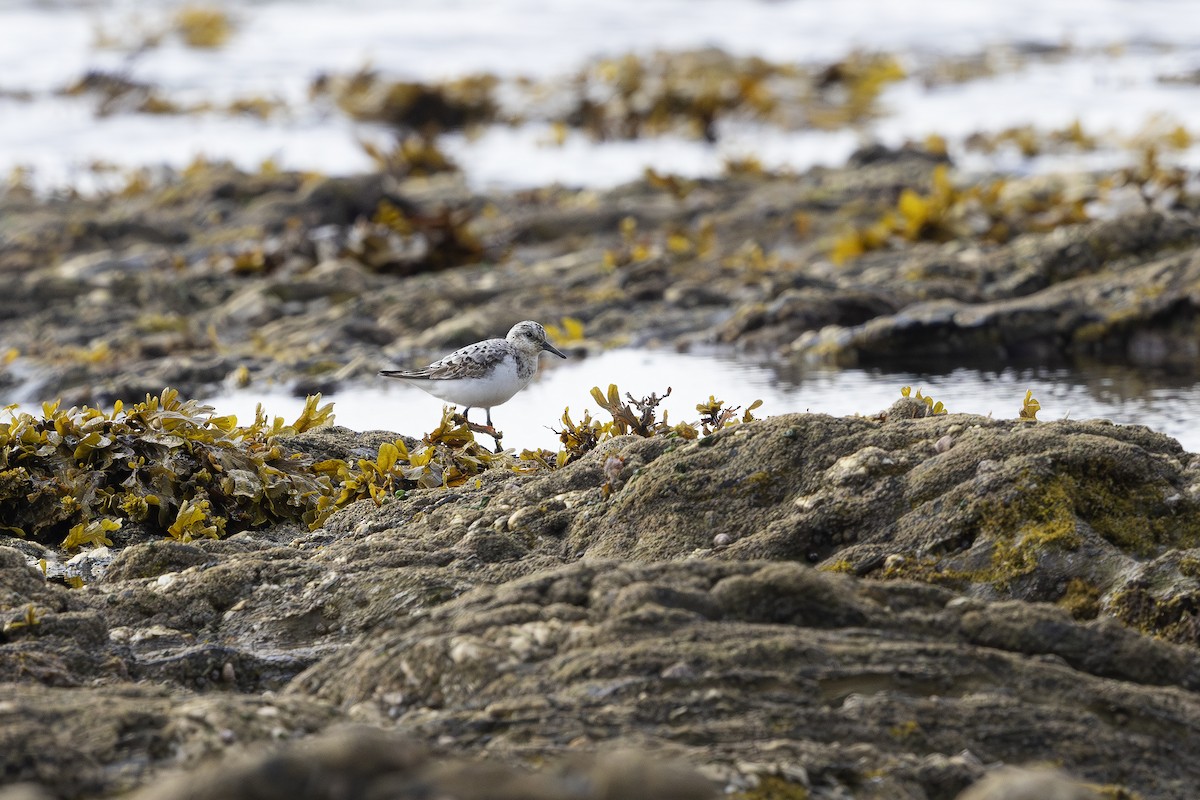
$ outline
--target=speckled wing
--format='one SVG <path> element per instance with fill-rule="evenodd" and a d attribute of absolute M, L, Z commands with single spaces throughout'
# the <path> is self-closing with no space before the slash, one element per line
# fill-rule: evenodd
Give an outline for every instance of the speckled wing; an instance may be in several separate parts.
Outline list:
<path fill-rule="evenodd" d="M 396 370 L 382 371 L 381 374 L 387 377 L 438 380 L 449 380 L 483 376 L 490 372 L 510 354 L 510 348 L 505 339 L 491 339 L 466 346 L 422 368 L 414 370 Z"/>

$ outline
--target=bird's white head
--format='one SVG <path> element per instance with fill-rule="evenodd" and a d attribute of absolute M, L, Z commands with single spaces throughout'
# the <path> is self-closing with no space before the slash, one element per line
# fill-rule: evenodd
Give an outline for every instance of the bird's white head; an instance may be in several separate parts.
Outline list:
<path fill-rule="evenodd" d="M 565 359 L 566 355 L 553 346 L 547 341 L 545 328 L 535 321 L 527 320 L 516 324 L 511 328 L 506 337 L 507 341 L 518 348 L 536 353 L 545 350 Z"/>

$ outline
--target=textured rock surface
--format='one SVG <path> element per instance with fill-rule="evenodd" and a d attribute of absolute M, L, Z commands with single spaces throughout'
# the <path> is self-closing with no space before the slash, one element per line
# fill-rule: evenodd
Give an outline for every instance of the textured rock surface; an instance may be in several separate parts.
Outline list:
<path fill-rule="evenodd" d="M 324 796 L 606 798 L 610 797 L 873 798 L 1193 798 L 1200 783 L 1200 458 L 1149 429 L 1090 421 L 1033 423 L 958 415 L 929 417 L 924 402 L 907 398 L 876 417 L 781 416 L 735 426 L 700 440 L 618 438 L 562 469 L 526 474 L 496 468 L 456 489 L 417 490 L 348 506 L 315 531 L 283 524 L 181 545 L 127 525 L 84 587 L 72 590 L 37 566 L 65 555 L 0 532 L 0 759 L 4 800 L 138 794 L 139 798 Z M 140 398 L 169 384 L 198 397 L 228 385 L 281 385 L 302 393 L 354 384 L 392 359 L 477 341 L 523 318 L 580 318 L 589 337 L 570 344 L 580 353 L 621 344 L 725 345 L 805 362 L 1036 361 L 1108 360 L 1195 369 L 1199 230 L 1193 197 L 1080 225 L 1073 206 L 1013 238 L 958 234 L 945 243 L 896 236 L 836 267 L 829 248 L 847 225 L 869 226 L 929 188 L 937 160 L 911 150 L 863 153 L 850 169 L 675 183 L 659 175 L 599 194 L 559 188 L 507 196 L 475 196 L 459 174 L 401 181 L 383 174 L 330 180 L 198 166 L 177 183 L 104 197 L 42 199 L 0 192 L 0 387 L 77 403 Z M 372 457 L 396 433 L 328 428 L 290 442 L 316 459 Z M 1044 178 L 1007 180 L 1005 214 L 1040 196 L 1103 203 L 1105 177 L 1081 176 L 1059 196 Z"/>
<path fill-rule="evenodd" d="M 1165 436 L 1102 422 L 1027 423 L 958 415 L 909 419 L 902 402 L 884 419 L 790 415 L 739 425 L 697 442 L 623 437 L 558 471 L 527 476 L 494 469 L 463 489 L 416 491 L 382 505 L 354 503 L 315 532 L 285 526 L 185 545 L 155 539 L 125 547 L 100 581 L 75 590 L 43 579 L 30 544 L 0 549 L 0 590 L 4 599 L 2 735 L 6 782 L 37 782 L 58 798 L 120 791 L 250 745 L 293 741 L 345 721 L 405 734 L 402 744 L 370 733 L 331 733 L 318 780 L 375 786 L 440 787 L 487 768 L 531 796 L 566 797 L 558 781 L 589 774 L 590 797 L 615 796 L 596 775 L 619 773 L 604 756 L 529 777 L 527 767 L 564 756 L 633 747 L 685 764 L 717 792 L 809 791 L 811 797 L 952 798 L 999 765 L 1054 762 L 1075 780 L 1167 798 L 1187 798 L 1199 781 L 1200 653 L 1183 609 L 1200 590 L 1196 459 Z M 247 765 L 223 767 L 145 796 L 215 796 L 280 766 L 308 769 L 308 756 L 263 756 Z M 302 435 L 295 445 L 347 453 L 380 436 L 337 429 Z M 423 749 L 485 762 L 431 776 Z M 607 497 L 603 464 L 612 453 L 625 461 Z M 349 746 L 364 755 L 349 766 L 337 754 Z"/>
<path fill-rule="evenodd" d="M 905 149 L 843 170 L 815 169 L 800 175 L 747 175 L 697 182 L 683 193 L 646 179 L 601 194 L 558 189 L 507 196 L 475 196 L 457 173 L 405 181 L 379 175 L 319 180 L 291 174 L 247 175 L 219 165 L 193 170 L 177 184 L 111 197 L 40 202 L 0 194 L 0 271 L 8 281 L 0 305 L 0 340 L 21 354 L 11 372 L 0 362 L 0 387 L 35 375 L 42 397 L 62 395 L 68 404 L 139 400 L 169 384 L 189 396 L 211 396 L 223 385 L 270 381 L 299 392 L 345 387 L 399 358 L 416 359 L 496 334 L 524 317 L 556 321 L 565 314 L 581 319 L 592 339 L 573 343 L 581 351 L 618 344 L 731 345 L 805 363 L 927 364 L 930 357 L 977 363 L 1104 361 L 1195 367 L 1199 225 L 1188 208 L 1127 214 L 993 242 L 964 236 L 945 243 L 898 241 L 839 266 L 831 262 L 830 243 L 849 223 L 868 224 L 892 211 L 903 190 L 925 191 L 937 161 Z M 1008 180 L 1012 209 L 1050 190 L 1046 180 Z M 375 221 L 385 211 L 403 214 L 419 231 L 406 236 Z M 1095 193 L 1096 178 L 1078 176 L 1076 193 Z"/>

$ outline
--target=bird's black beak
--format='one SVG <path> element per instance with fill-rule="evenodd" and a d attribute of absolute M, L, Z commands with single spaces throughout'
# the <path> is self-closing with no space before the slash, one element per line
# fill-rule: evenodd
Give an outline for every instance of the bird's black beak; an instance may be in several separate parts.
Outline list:
<path fill-rule="evenodd" d="M 550 352 L 560 357 L 561 358 L 565 359 L 568 357 L 548 342 L 542 342 L 542 349 Z"/>

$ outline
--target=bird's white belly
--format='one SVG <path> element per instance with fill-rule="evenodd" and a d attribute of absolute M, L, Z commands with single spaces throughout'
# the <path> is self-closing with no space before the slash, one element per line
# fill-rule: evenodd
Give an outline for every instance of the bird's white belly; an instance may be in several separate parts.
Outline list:
<path fill-rule="evenodd" d="M 476 377 L 433 380 L 416 380 L 406 381 L 443 400 L 463 407 L 490 408 L 503 403 L 510 399 L 530 381 L 519 378 L 514 359 L 507 358 L 486 374 Z"/>

